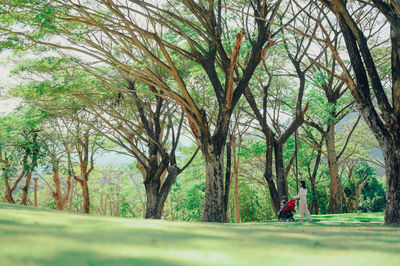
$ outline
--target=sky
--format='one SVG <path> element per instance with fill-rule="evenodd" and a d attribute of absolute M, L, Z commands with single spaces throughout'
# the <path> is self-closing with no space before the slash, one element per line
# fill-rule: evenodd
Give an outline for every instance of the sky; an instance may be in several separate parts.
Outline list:
<path fill-rule="evenodd" d="M 20 100 L 15 98 L 10 98 L 2 99 L 0 98 L 0 115 L 5 114 L 12 111 L 20 102 Z M 11 82 L 11 80 L 9 76 L 9 69 L 5 66 L 4 65 L 0 65 L 0 89 L 2 90 L 6 88 Z M 0 91 L 0 97 L 4 95 L 4 91 Z"/>

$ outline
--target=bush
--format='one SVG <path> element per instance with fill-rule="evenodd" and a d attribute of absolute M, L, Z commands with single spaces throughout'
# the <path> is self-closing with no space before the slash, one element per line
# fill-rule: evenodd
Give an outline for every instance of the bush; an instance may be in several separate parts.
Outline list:
<path fill-rule="evenodd" d="M 176 202 L 174 208 L 175 210 L 174 215 L 177 220 L 190 221 L 201 221 L 201 212 L 204 199 L 205 183 L 204 181 L 200 183 L 190 184 L 185 184 L 188 186 L 185 190 L 179 189 L 181 185 L 177 184 L 175 189 L 174 187 L 174 192 L 173 196 Z"/>
<path fill-rule="evenodd" d="M 272 207 L 269 195 L 265 187 L 261 187 L 257 184 L 250 184 L 244 181 L 239 181 L 239 203 L 241 220 L 242 222 L 259 221 L 267 220 L 271 219 L 275 216 L 272 210 Z M 233 191 L 231 194 L 231 219 L 232 223 L 234 220 Z"/>
<path fill-rule="evenodd" d="M 386 203 L 386 198 L 385 189 L 382 180 L 378 180 L 375 176 L 375 169 L 367 165 L 367 167 L 371 168 L 373 171 L 369 178 L 368 182 L 365 185 L 362 190 L 362 198 L 359 209 L 366 212 L 376 212 L 383 211 L 385 207 Z"/>

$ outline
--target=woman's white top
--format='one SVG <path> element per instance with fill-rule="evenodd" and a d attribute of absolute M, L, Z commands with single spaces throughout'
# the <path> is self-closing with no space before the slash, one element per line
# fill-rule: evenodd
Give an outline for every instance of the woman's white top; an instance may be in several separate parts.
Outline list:
<path fill-rule="evenodd" d="M 294 197 L 295 199 L 306 200 L 307 193 L 307 189 L 305 189 L 302 187 L 300 187 L 299 193 L 295 196 Z"/>

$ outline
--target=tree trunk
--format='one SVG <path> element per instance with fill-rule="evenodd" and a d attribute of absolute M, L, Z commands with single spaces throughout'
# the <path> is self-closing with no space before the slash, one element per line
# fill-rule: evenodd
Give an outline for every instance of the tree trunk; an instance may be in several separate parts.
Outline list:
<path fill-rule="evenodd" d="M 315 161 L 314 168 L 312 173 L 309 177 L 311 185 L 311 190 L 313 197 L 311 205 L 311 211 L 315 214 L 319 215 L 318 195 L 317 196 L 316 178 L 320 164 L 321 160 L 322 152 L 321 150 L 324 139 L 324 137 L 323 136 L 318 144 L 317 155 Z"/>
<path fill-rule="evenodd" d="M 362 194 L 362 190 L 365 185 L 368 181 L 368 178 L 364 179 L 366 180 L 363 180 L 361 184 L 356 187 L 356 199 L 354 205 L 354 210 L 356 214 L 358 211 L 359 204 L 361 195 Z"/>
<path fill-rule="evenodd" d="M 33 178 L 34 182 L 34 205 L 33 203 L 34 207 L 36 207 L 38 206 L 37 189 L 37 184 L 38 178 Z"/>
<path fill-rule="evenodd" d="M 311 182 L 311 190 L 313 197 L 313 199 L 311 205 L 311 209 L 313 213 L 317 215 L 319 214 L 319 210 L 318 199 L 316 186 L 315 179 L 312 179 Z"/>
<path fill-rule="evenodd" d="M 143 200 L 141 203 L 142 203 L 142 217 L 145 218 L 146 214 L 146 204 Z"/>
<path fill-rule="evenodd" d="M 62 196 L 61 187 L 61 183 L 59 177 L 59 167 L 57 158 L 53 157 L 52 159 L 53 171 L 53 181 L 55 188 L 55 192 L 53 192 L 53 197 L 56 202 L 58 211 L 59 210 L 63 210 Z"/>
<path fill-rule="evenodd" d="M 151 182 L 145 182 L 146 196 L 147 200 L 146 202 L 145 219 L 161 219 L 162 206 L 163 207 L 172 186 L 175 181 L 179 171 L 177 166 L 169 166 L 168 169 L 168 175 L 163 184 L 160 184 L 160 178 L 151 178 Z"/>
<path fill-rule="evenodd" d="M 69 175 L 67 181 L 67 190 L 62 198 L 62 205 L 63 211 L 67 205 L 68 200 L 70 196 L 71 190 L 71 180 L 72 176 Z"/>
<path fill-rule="evenodd" d="M 400 224 L 400 147 L 395 147 L 393 145 L 381 148 L 385 159 L 386 179 L 386 197 L 385 220 L 385 224 Z"/>
<path fill-rule="evenodd" d="M 236 138 L 233 138 L 233 142 L 234 170 L 234 199 L 235 217 L 235 221 L 236 223 L 240 223 L 240 210 L 239 205 L 238 186 L 238 178 L 239 162 L 239 158 L 237 158 L 236 153 Z M 239 138 L 239 147 L 241 143 L 241 138 Z"/>
<path fill-rule="evenodd" d="M 354 212 L 357 213 L 358 213 L 359 202 L 360 200 L 360 194 L 362 194 L 357 191 L 356 198 L 354 205 Z"/>
<path fill-rule="evenodd" d="M 340 182 L 338 174 L 338 169 L 336 152 L 335 147 L 335 134 L 334 125 L 335 124 L 331 123 L 326 134 L 326 141 L 328 157 L 328 165 L 330 180 L 329 188 L 330 192 L 329 201 L 329 213 L 333 214 L 334 213 L 342 213 L 342 199 L 340 191 Z"/>
<path fill-rule="evenodd" d="M 115 216 L 120 217 L 120 207 L 119 209 L 120 205 L 119 207 L 120 203 L 119 196 L 119 191 L 117 191 L 116 199 L 115 210 Z"/>
<path fill-rule="evenodd" d="M 22 190 L 23 192 L 21 200 L 21 205 L 27 205 L 27 200 L 29 189 L 31 178 L 31 172 L 27 172 L 29 173 L 26 176 L 25 185 L 23 189 Z"/>
<path fill-rule="evenodd" d="M 226 216 L 225 221 L 229 222 L 228 214 L 229 206 L 229 197 L 231 181 L 231 169 L 232 149 L 233 147 L 233 151 L 234 161 L 236 158 L 236 149 L 235 151 L 236 143 L 236 138 L 234 135 L 227 144 L 226 151 L 227 156 L 226 169 L 225 178 L 224 199 L 224 212 Z M 234 166 L 235 168 L 235 163 Z"/>
<path fill-rule="evenodd" d="M 209 151 L 202 150 L 205 161 L 206 167 L 206 184 L 202 217 L 202 222 L 218 222 L 222 223 L 225 222 L 224 203 L 224 179 L 223 170 L 224 166 L 223 159 L 223 148 L 219 149 L 220 152 L 214 151 L 215 147 L 212 144 L 208 145 Z"/>
<path fill-rule="evenodd" d="M 38 144 L 37 140 L 38 134 L 37 132 L 34 132 L 32 138 L 33 136 L 32 146 L 33 144 L 31 159 L 31 164 L 29 165 L 29 169 L 27 174 L 26 176 L 25 185 L 23 189 L 23 192 L 21 201 L 21 205 L 27 205 L 27 203 L 29 188 L 32 175 L 32 174 L 37 166 L 38 155 L 40 150 Z M 26 151 L 26 159 L 29 157 L 28 152 L 29 148 Z M 24 165 L 26 165 L 26 161 L 24 158 Z"/>
<path fill-rule="evenodd" d="M 13 197 L 13 193 L 19 183 L 25 175 L 25 171 L 23 170 L 22 171 L 18 177 L 15 181 L 13 186 L 11 187 L 9 183 L 9 178 L 7 175 L 7 173 L 5 173 L 3 178 L 6 191 L 5 192 L 5 197 L 8 203 L 15 204 L 15 201 Z M 7 171 L 7 167 L 2 170 Z M 25 169 L 25 165 L 22 167 L 24 167 L 23 169 Z M 8 166 L 9 165 L 5 166 L 8 167 Z M 25 158 L 24 160 L 26 160 Z"/>
<path fill-rule="evenodd" d="M 165 202 L 163 206 L 162 205 L 161 214 L 161 218 L 163 218 L 163 216 L 165 220 L 164 209 L 165 207 Z"/>
<path fill-rule="evenodd" d="M 347 212 L 350 213 L 352 213 L 354 209 L 353 206 L 353 201 L 352 199 L 353 195 L 352 195 L 349 197 L 347 197 L 344 193 L 343 197 L 345 204 L 347 208 Z"/>
<path fill-rule="evenodd" d="M 400 137 L 399 130 L 400 110 L 400 35 L 399 24 L 397 24 L 397 32 L 395 29 L 393 23 L 391 26 L 391 42 L 392 46 L 391 53 L 392 77 L 392 93 L 394 109 L 394 112 L 397 118 L 397 123 L 391 131 L 394 141 L 387 148 L 383 147 L 383 151 L 385 159 L 386 179 L 386 184 L 387 188 L 386 197 L 385 222 L 387 224 L 400 224 Z M 400 0 L 396 0 L 391 4 L 400 7 Z M 400 13 L 397 9 L 397 20 L 399 20 Z"/>
<path fill-rule="evenodd" d="M 107 194 L 104 205 L 104 216 L 107 216 L 107 210 L 109 202 L 109 194 Z"/>
<path fill-rule="evenodd" d="M 71 186 L 71 191 L 69 196 L 69 200 L 67 210 L 70 212 L 74 211 L 73 210 L 73 198 L 75 187 L 77 183 L 76 180 Z"/>
<path fill-rule="evenodd" d="M 284 200 L 288 200 L 288 193 L 287 182 L 285 178 L 284 172 L 283 151 L 283 146 L 280 142 L 276 141 L 274 143 L 275 163 L 275 167 L 277 184 L 277 189 L 279 200 L 279 201 Z"/>
<path fill-rule="evenodd" d="M 150 183 L 145 185 L 146 191 L 146 200 L 147 198 L 146 207 L 145 218 L 148 219 L 160 219 L 161 217 L 162 205 L 164 205 L 160 202 L 159 187 L 159 183 Z"/>
<path fill-rule="evenodd" d="M 100 193 L 100 199 L 99 214 L 102 216 L 104 216 L 103 199 L 103 193 Z"/>
<path fill-rule="evenodd" d="M 269 189 L 272 205 L 273 206 L 275 215 L 277 216 L 277 213 L 280 209 L 280 200 L 277 189 L 276 190 L 275 184 L 273 180 L 272 172 L 273 172 L 272 168 L 273 154 L 272 156 L 273 146 L 273 138 L 271 135 L 267 135 L 266 150 L 266 155 L 265 166 L 264 177 L 267 183 Z"/>
<path fill-rule="evenodd" d="M 82 187 L 83 205 L 84 209 L 84 213 L 90 214 L 90 199 L 89 194 L 88 181 L 85 177 L 83 178 Z"/>
<path fill-rule="evenodd" d="M 12 193 L 13 193 L 12 189 L 11 189 L 8 181 L 8 177 L 6 175 L 4 178 L 4 182 L 6 190 L 5 193 L 5 197 L 8 203 L 15 204 L 15 201 L 14 201 Z"/>
<path fill-rule="evenodd" d="M 101 198 L 100 201 L 101 205 L 100 207 L 101 215 L 106 216 L 107 212 L 107 208 L 109 195 L 108 193 L 105 198 L 103 198 L 103 194 L 101 194 Z"/>
<path fill-rule="evenodd" d="M 114 200 L 112 196 L 112 200 L 110 202 L 109 206 L 110 216 L 114 216 L 114 205 L 113 207 L 114 203 Z"/>

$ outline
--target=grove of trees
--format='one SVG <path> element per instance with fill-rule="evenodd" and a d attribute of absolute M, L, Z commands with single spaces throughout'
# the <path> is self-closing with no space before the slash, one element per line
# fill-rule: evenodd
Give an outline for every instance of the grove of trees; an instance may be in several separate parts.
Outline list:
<path fill-rule="evenodd" d="M 241 222 L 266 220 L 276 216 L 281 201 L 297 194 L 297 179 L 306 180 L 309 187 L 309 207 L 314 214 L 385 210 L 385 224 L 400 224 L 400 0 L 320 0 L 253 0 L 239 1 L 183 0 L 146 1 L 126 0 L 0 0 L 0 59 L 10 72 L 14 83 L 4 83 L 2 96 L 22 99 L 21 105 L 11 112 L 0 116 L 1 199 L 6 202 L 102 215 L 211 222 Z M 383 176 L 376 176 L 375 168 L 384 168 Z"/>

